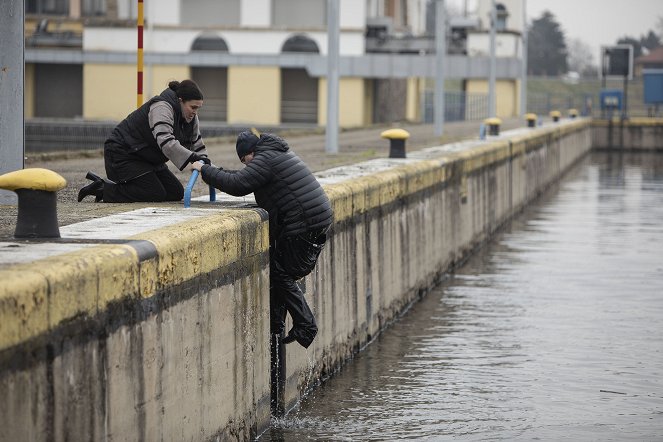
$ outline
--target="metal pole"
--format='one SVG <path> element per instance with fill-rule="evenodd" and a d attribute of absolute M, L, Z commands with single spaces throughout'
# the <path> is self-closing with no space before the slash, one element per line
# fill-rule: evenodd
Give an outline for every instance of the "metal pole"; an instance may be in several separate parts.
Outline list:
<path fill-rule="evenodd" d="M 143 104 L 143 39 L 144 17 L 144 4 L 143 0 L 138 0 L 137 23 L 137 104 L 137 108 Z"/>
<path fill-rule="evenodd" d="M 436 136 L 442 136 L 444 129 L 444 63 L 446 56 L 446 37 L 445 14 L 445 4 L 444 0 L 437 0 L 436 5 L 435 33 L 436 55 L 436 71 L 434 101 L 434 132 Z"/>
<path fill-rule="evenodd" d="M 527 77 L 528 73 L 527 60 L 528 36 L 526 9 L 527 0 L 523 0 L 523 18 L 522 41 L 522 63 L 521 86 L 521 97 L 520 116 L 523 117 L 528 112 L 527 107 Z"/>
<path fill-rule="evenodd" d="M 490 25 L 490 52 L 489 87 L 489 117 L 496 117 L 496 103 L 495 90 L 496 62 L 495 56 L 496 46 L 495 42 L 496 12 L 496 7 L 495 0 L 491 0 Z"/>
<path fill-rule="evenodd" d="M 340 33 L 339 16 L 339 0 L 328 0 L 327 4 L 328 8 L 328 24 L 327 34 L 328 40 L 327 63 L 327 114 L 326 137 L 326 153 L 333 154 L 338 153 L 338 142 L 339 120 L 338 110 L 339 106 L 339 37 Z"/>
<path fill-rule="evenodd" d="M 3 11 L 0 15 L 0 174 L 22 169 L 24 165 L 24 0 L 10 1 L 3 7 Z M 18 200 L 15 192 L 0 190 L 0 204 L 17 204 Z"/>

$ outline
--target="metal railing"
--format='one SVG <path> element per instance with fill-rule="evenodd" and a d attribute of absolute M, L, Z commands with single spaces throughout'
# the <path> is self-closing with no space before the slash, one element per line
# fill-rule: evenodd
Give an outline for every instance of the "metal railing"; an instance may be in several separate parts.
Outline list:
<path fill-rule="evenodd" d="M 90 150 L 102 149 L 105 141 L 111 133 L 118 122 L 112 121 L 95 121 L 40 118 L 25 120 L 25 153 L 76 152 Z M 240 131 L 249 129 L 251 126 L 228 124 L 223 122 L 207 121 L 201 121 L 201 133 L 204 138 L 227 136 L 236 136 Z M 283 124 L 276 126 L 260 126 L 261 131 L 270 132 L 277 132 L 284 128 L 295 129 L 299 128 L 310 129 L 311 124 Z"/>
<path fill-rule="evenodd" d="M 460 91 L 444 92 L 444 121 L 451 121 L 480 120 L 488 117 L 488 96 L 484 94 L 468 93 Z M 432 123 L 434 118 L 434 91 L 424 91 L 422 99 L 422 123 Z"/>

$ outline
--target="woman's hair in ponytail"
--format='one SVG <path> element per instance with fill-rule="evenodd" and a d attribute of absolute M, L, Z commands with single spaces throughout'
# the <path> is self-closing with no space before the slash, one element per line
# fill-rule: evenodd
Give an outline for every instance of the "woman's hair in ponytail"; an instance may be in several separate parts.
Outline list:
<path fill-rule="evenodd" d="M 187 79 L 180 82 L 178 81 L 170 81 L 167 86 L 176 93 L 177 97 L 182 99 L 182 101 L 197 100 L 203 100 L 203 95 L 200 89 L 196 83 L 193 80 Z"/>

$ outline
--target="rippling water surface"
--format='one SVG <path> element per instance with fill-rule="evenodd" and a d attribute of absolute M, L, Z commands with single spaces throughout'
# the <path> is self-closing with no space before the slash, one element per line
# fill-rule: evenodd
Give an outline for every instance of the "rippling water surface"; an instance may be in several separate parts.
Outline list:
<path fill-rule="evenodd" d="M 556 188 L 507 227 L 485 250 L 471 259 L 448 280 L 425 297 L 335 375 L 303 400 L 299 407 L 274 425 L 261 439 L 266 440 L 550 440 L 663 440 L 663 155 L 621 155 L 593 154 Z"/>

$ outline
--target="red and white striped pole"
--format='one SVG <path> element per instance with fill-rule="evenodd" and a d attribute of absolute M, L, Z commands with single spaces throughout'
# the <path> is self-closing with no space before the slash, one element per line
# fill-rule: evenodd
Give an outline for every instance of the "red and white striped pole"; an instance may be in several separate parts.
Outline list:
<path fill-rule="evenodd" d="M 138 0 L 137 35 L 137 107 L 140 107 L 143 103 L 143 40 L 144 18 L 143 8 L 144 4 L 143 0 Z"/>

